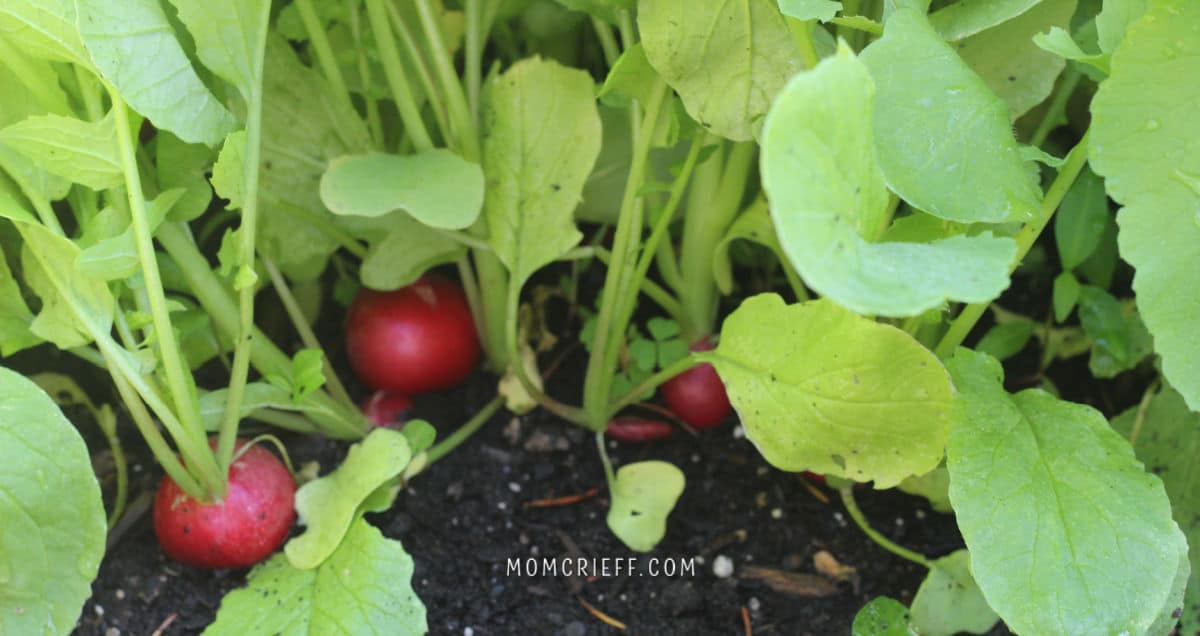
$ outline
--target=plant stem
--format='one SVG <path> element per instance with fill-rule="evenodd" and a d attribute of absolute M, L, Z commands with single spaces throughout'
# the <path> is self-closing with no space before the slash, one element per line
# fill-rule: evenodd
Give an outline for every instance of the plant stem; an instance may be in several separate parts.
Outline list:
<path fill-rule="evenodd" d="M 311 0 L 296 0 L 294 2 L 306 31 L 318 64 L 321 68 L 322 74 L 329 83 L 338 101 L 351 112 L 356 112 L 352 102 L 350 94 L 330 42 L 315 10 Z M 336 126 L 342 126 L 340 117 Z"/>
<path fill-rule="evenodd" d="M 1138 406 L 1134 423 L 1129 434 L 1129 443 L 1131 447 L 1135 447 L 1145 422 L 1146 416 L 1149 406 L 1161 383 L 1161 378 L 1156 378 L 1146 390 L 1143 395 Z"/>
<path fill-rule="evenodd" d="M 422 55 L 421 49 L 412 33 L 407 26 L 394 3 L 388 2 L 386 6 L 394 28 L 410 57 L 416 70 L 421 85 L 425 92 L 435 118 L 444 139 L 449 140 L 453 138 L 449 122 L 447 109 Z"/>
<path fill-rule="evenodd" d="M 606 63 L 610 69 L 614 66 L 620 55 L 620 51 L 611 27 L 603 21 L 593 16 L 591 19 L 591 23 L 601 47 Z"/>
<path fill-rule="evenodd" d="M 596 432 L 595 437 L 598 450 L 605 474 L 607 484 L 610 490 L 614 487 L 616 480 L 611 460 L 608 455 L 605 445 L 604 430 Z"/>
<path fill-rule="evenodd" d="M 491 25 L 491 17 L 483 15 L 481 4 L 482 0 L 465 0 L 464 8 L 466 19 L 465 50 L 465 79 L 468 105 L 472 121 L 478 128 L 480 108 L 480 94 L 482 83 L 481 67 L 482 63 L 483 45 Z"/>
<path fill-rule="evenodd" d="M 265 268 L 289 318 L 306 348 L 318 350 L 322 355 L 324 375 L 333 397 L 342 401 L 352 408 L 354 404 L 338 377 L 329 358 L 311 328 L 282 274 L 270 258 L 264 257 L 263 262 Z"/>
<path fill-rule="evenodd" d="M 1047 108 L 1046 112 L 1032 136 L 1030 142 L 1031 146 L 1040 147 L 1051 132 L 1059 126 L 1068 123 L 1065 114 L 1065 109 L 1069 100 L 1082 78 L 1082 74 L 1072 64 L 1068 64 L 1062 76 L 1059 86 Z"/>
<path fill-rule="evenodd" d="M 816 67 L 820 60 L 813 38 L 814 29 L 821 28 L 817 22 L 813 20 L 799 21 L 788 20 L 792 27 L 792 31 L 797 40 L 806 69 L 812 69 Z"/>
<path fill-rule="evenodd" d="M 853 486 L 846 486 L 839 489 L 842 501 L 851 517 L 866 535 L 886 550 L 902 558 L 930 569 L 935 566 L 928 558 L 921 554 L 903 547 L 893 542 L 871 527 L 864 515 L 858 506 L 853 494 Z"/>
<path fill-rule="evenodd" d="M 686 371 L 703 363 L 700 359 L 692 355 L 688 355 L 662 369 L 634 387 L 625 394 L 613 402 L 610 408 L 609 418 L 625 407 L 640 400 L 642 395 L 655 389 L 665 382 Z"/>
<path fill-rule="evenodd" d="M 259 16 L 260 31 L 256 35 L 257 47 L 253 54 L 252 85 L 241 88 L 247 105 L 246 137 L 242 173 L 244 198 L 239 229 L 239 277 L 246 271 L 253 273 L 255 265 L 259 200 L 259 178 L 261 159 L 262 111 L 262 80 L 271 2 L 262 3 L 263 15 Z M 249 376 L 252 334 L 254 330 L 254 300 L 256 289 L 255 280 L 241 281 L 241 287 L 238 291 L 238 306 L 239 324 L 236 332 L 227 399 L 219 428 L 216 456 L 223 475 L 227 472 L 232 462 L 244 393 Z"/>
<path fill-rule="evenodd" d="M 412 96 L 400 56 L 389 25 L 389 17 L 383 0 L 365 0 L 370 25 L 378 47 L 388 84 L 400 114 L 405 131 L 419 152 L 432 149 L 434 145 L 425 126 L 416 103 Z"/>
<path fill-rule="evenodd" d="M 426 453 L 426 463 L 422 470 L 426 470 L 431 465 L 459 446 L 481 428 L 499 409 L 503 402 L 502 397 L 496 396 L 470 419 L 444 440 L 432 446 Z"/>
<path fill-rule="evenodd" d="M 561 402 L 553 398 L 537 387 L 527 373 L 519 349 L 519 328 L 518 321 L 520 288 L 518 284 L 513 284 L 508 297 L 505 325 L 506 343 L 510 368 L 526 392 L 542 407 L 566 420 L 587 427 L 588 421 L 581 409 Z"/>
<path fill-rule="evenodd" d="M 626 325 L 616 323 L 618 306 L 624 295 L 625 286 L 631 282 L 639 241 L 643 228 L 643 200 L 639 193 L 645 178 L 646 167 L 656 121 L 667 94 L 667 86 L 660 80 L 655 83 L 647 103 L 640 133 L 636 135 L 629 173 L 626 181 L 613 244 L 613 256 L 606 275 L 591 353 L 585 376 L 583 405 L 588 417 L 588 426 L 594 430 L 602 430 L 606 423 L 613 371 L 624 331 Z"/>
<path fill-rule="evenodd" d="M 631 287 L 634 298 L 639 291 L 657 304 L 676 322 L 681 322 L 683 318 L 682 306 L 677 299 L 672 296 L 670 292 L 660 286 L 653 281 L 643 277 L 637 283 L 637 287 Z M 593 256 L 599 260 L 607 266 L 611 263 L 611 253 L 603 248 L 597 247 L 577 248 L 573 252 L 579 253 L 581 257 Z"/>
<path fill-rule="evenodd" d="M 203 425 L 200 421 L 193 380 L 180 352 L 163 288 L 141 185 L 125 104 L 117 91 L 110 88 L 110 97 L 117 130 L 117 144 L 122 163 L 130 209 L 131 224 L 157 342 L 161 364 L 180 425 L 181 438 L 175 440 L 184 456 L 188 466 L 197 473 L 206 490 L 216 496 L 223 496 L 225 488 L 225 475 L 209 450 Z"/>
<path fill-rule="evenodd" d="M 1068 191 L 1086 163 L 1089 132 L 1085 134 L 1079 142 L 1068 154 L 1061 169 L 1044 196 L 1038 217 L 1025 224 L 1016 234 L 1017 250 L 1013 263 L 1009 267 L 1010 274 L 1015 270 L 1047 225 Z M 990 302 L 967 304 L 954 320 L 935 348 L 935 354 L 944 359 L 952 355 L 956 347 L 961 344 L 989 306 Z"/>
<path fill-rule="evenodd" d="M 433 54 L 433 63 L 444 90 L 454 136 L 458 142 L 459 150 L 468 161 L 478 162 L 481 155 L 478 136 L 472 115 L 441 32 L 440 26 L 430 4 L 430 0 L 415 0 L 416 7 Z"/>
<path fill-rule="evenodd" d="M 317 433 L 321 430 L 308 419 L 298 414 L 270 409 L 256 409 L 248 414 L 247 419 L 257 420 L 285 430 L 306 434 Z"/>
<path fill-rule="evenodd" d="M 357 68 L 362 86 L 369 87 L 374 85 L 363 40 L 360 15 L 357 7 L 351 6 L 349 12 L 351 33 L 355 43 Z M 373 143 L 376 148 L 381 148 L 386 144 L 377 102 L 365 89 L 362 96 L 365 104 L 368 127 L 371 133 Z"/>
<path fill-rule="evenodd" d="M 329 220 L 317 214 L 306 208 L 284 201 L 268 191 L 260 191 L 260 197 L 273 205 L 277 209 L 315 228 L 333 240 L 357 258 L 362 259 L 366 257 L 368 250 L 361 242 Z M 201 237 L 202 243 L 204 238 L 202 233 Z"/>
<path fill-rule="evenodd" d="M 108 516 L 108 529 L 112 529 L 123 514 L 127 502 L 128 492 L 128 466 L 117 431 L 116 420 L 111 408 L 106 404 L 103 409 L 99 409 L 85 396 L 85 404 L 92 413 L 108 444 L 112 454 L 117 483 L 112 508 Z"/>

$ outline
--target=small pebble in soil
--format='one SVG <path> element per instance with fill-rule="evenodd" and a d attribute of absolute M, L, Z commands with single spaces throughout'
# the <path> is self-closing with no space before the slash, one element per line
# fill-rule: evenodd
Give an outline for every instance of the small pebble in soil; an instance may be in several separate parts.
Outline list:
<path fill-rule="evenodd" d="M 516 493 L 520 493 L 522 488 L 520 484 L 516 482 L 509 482 L 508 487 L 511 492 Z"/>
<path fill-rule="evenodd" d="M 760 600 L 756 597 L 752 597 L 747 601 L 748 609 L 752 612 L 757 612 L 761 610 L 762 604 Z"/>
<path fill-rule="evenodd" d="M 716 577 L 721 578 L 728 578 L 733 574 L 734 568 L 733 561 L 728 557 L 723 555 L 719 555 L 714 559 L 713 566 L 713 572 Z"/>
<path fill-rule="evenodd" d="M 105 632 L 105 636 L 120 636 L 121 634 L 120 629 L 113 627 L 109 627 Z"/>
<path fill-rule="evenodd" d="M 474 636 L 474 630 L 473 628 L 468 626 L 464 628 L 463 632 L 463 636 Z"/>
<path fill-rule="evenodd" d="M 745 431 L 743 425 L 738 425 L 733 428 L 732 434 L 735 439 L 742 439 L 745 435 Z"/>
<path fill-rule="evenodd" d="M 587 632 L 585 625 L 578 621 L 573 621 L 565 627 L 563 632 L 564 636 L 585 636 Z"/>
<path fill-rule="evenodd" d="M 694 453 L 691 455 L 691 459 L 692 463 L 698 463 L 701 461 L 701 457 L 698 453 Z"/>
<path fill-rule="evenodd" d="M 94 610 L 97 616 L 102 617 L 104 616 L 105 612 L 104 608 L 101 605 L 97 604 L 94 606 Z"/>
<path fill-rule="evenodd" d="M 117 589 L 115 592 L 115 598 L 118 600 L 124 600 L 124 599 L 126 595 L 125 591 L 122 589 Z"/>
<path fill-rule="evenodd" d="M 782 519 L 783 515 L 783 511 L 779 508 L 773 508 L 770 513 L 772 518 L 777 520 Z"/>
<path fill-rule="evenodd" d="M 833 516 L 835 520 L 839 526 L 844 527 L 847 525 L 844 516 L 839 512 L 833 512 Z"/>
<path fill-rule="evenodd" d="M 915 511 L 915 515 L 918 520 L 923 520 L 926 518 L 926 514 L 924 510 L 918 509 Z"/>

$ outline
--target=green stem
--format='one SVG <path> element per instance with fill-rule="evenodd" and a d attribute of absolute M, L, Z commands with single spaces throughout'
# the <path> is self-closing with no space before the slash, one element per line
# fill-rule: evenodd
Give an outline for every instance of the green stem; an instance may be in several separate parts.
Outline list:
<path fill-rule="evenodd" d="M 458 142 L 459 150 L 468 161 L 478 162 L 481 156 L 479 141 L 473 117 L 443 38 L 440 26 L 430 4 L 430 0 L 415 0 L 416 7 L 433 54 L 433 63 L 444 91 L 454 135 Z"/>
<path fill-rule="evenodd" d="M 464 7 L 466 19 L 465 52 L 465 80 L 468 104 L 472 120 L 477 127 L 479 122 L 480 102 L 480 93 L 482 85 L 482 77 L 481 70 L 483 51 L 483 43 L 490 28 L 490 16 L 484 16 L 481 6 L 482 0 L 465 0 Z"/>
<path fill-rule="evenodd" d="M 553 398 L 536 386 L 526 372 L 519 350 L 519 327 L 518 323 L 520 287 L 513 282 L 508 300 L 505 323 L 506 343 L 510 368 L 526 392 L 540 405 L 547 410 L 570 422 L 586 426 L 588 422 L 583 411 L 578 408 L 561 402 Z"/>
<path fill-rule="evenodd" d="M 434 145 L 425 126 L 416 103 L 412 96 L 400 56 L 389 23 L 389 18 L 384 0 L 365 0 L 370 25 L 380 54 L 386 78 L 399 112 L 405 130 L 418 152 L 432 149 Z"/>
<path fill-rule="evenodd" d="M 239 232 L 239 271 L 237 280 L 243 278 L 242 272 L 255 272 L 259 200 L 259 177 L 261 161 L 262 115 L 262 80 L 271 2 L 262 3 L 262 13 L 259 17 L 260 30 L 256 35 L 257 49 L 253 54 L 253 85 L 242 88 L 247 107 L 246 135 L 242 176 L 244 197 Z M 227 400 L 219 427 L 216 454 L 222 473 L 226 473 L 232 462 L 245 387 L 249 377 L 252 333 L 254 329 L 254 299 L 257 286 L 252 279 L 241 281 L 241 287 L 238 291 L 239 320 L 228 387 Z"/>
<path fill-rule="evenodd" d="M 332 365 L 329 357 L 316 337 L 283 276 L 272 260 L 264 256 L 262 260 L 265 268 L 289 318 L 306 348 L 313 349 L 321 352 L 323 363 L 323 370 L 327 384 L 333 397 L 342 401 L 348 406 L 353 407 L 354 403 L 339 379 Z"/>
<path fill-rule="evenodd" d="M 608 455 L 605 443 L 604 430 L 596 431 L 595 436 L 597 447 L 605 474 L 607 484 L 610 490 L 615 486 L 616 479 L 611 460 Z"/>
<path fill-rule="evenodd" d="M 631 389 L 627 393 L 616 400 L 611 404 L 609 417 L 626 407 L 640 400 L 641 396 L 658 388 L 661 384 L 690 369 L 703 363 L 700 359 L 693 355 L 688 355 L 660 370 Z"/>
<path fill-rule="evenodd" d="M 175 439 L 190 469 L 196 471 L 207 491 L 222 497 L 225 489 L 224 473 L 209 451 L 204 426 L 200 420 L 193 379 L 180 351 L 163 288 L 141 185 L 125 104 L 117 91 L 109 89 L 117 132 L 117 141 L 125 178 L 132 228 L 158 347 L 161 364 L 180 425 L 183 439 Z"/>
<path fill-rule="evenodd" d="M 362 86 L 369 87 L 374 85 L 367 56 L 361 25 L 361 20 L 358 8 L 351 5 L 349 13 L 351 33 L 355 43 L 357 68 Z M 373 143 L 376 148 L 382 148 L 386 143 L 377 101 L 365 91 L 362 96 L 365 103 L 368 127 L 371 133 Z"/>
<path fill-rule="evenodd" d="M 671 240 L 660 241 L 654 255 L 656 270 L 663 281 L 674 293 L 678 294 L 683 285 L 677 257 Z"/>
<path fill-rule="evenodd" d="M 830 21 L 837 25 L 836 30 L 837 38 L 845 40 L 853 45 L 854 36 L 853 27 L 836 21 L 841 17 L 848 16 L 857 15 L 862 0 L 842 0 L 843 9 L 840 17 Z"/>
<path fill-rule="evenodd" d="M 112 508 L 108 516 L 108 527 L 111 531 L 124 512 L 128 496 L 128 466 L 117 431 L 115 416 L 106 404 L 103 410 L 95 408 L 89 398 L 87 405 L 93 414 L 110 448 L 112 454 L 117 483 Z"/>
<path fill-rule="evenodd" d="M 361 242 L 327 218 L 308 209 L 285 201 L 266 191 L 260 191 L 260 197 L 271 204 L 275 208 L 290 216 L 296 217 L 301 221 L 315 228 L 337 243 L 357 258 L 362 259 L 366 257 L 368 250 Z"/>
<path fill-rule="evenodd" d="M 676 298 L 668 291 L 647 278 L 641 277 L 636 287 L 632 287 L 633 295 L 635 299 L 639 290 L 658 305 L 675 321 L 680 323 L 683 319 L 683 311 L 682 306 Z M 612 254 L 605 249 L 598 247 L 578 248 L 575 252 L 584 258 L 592 255 L 607 266 L 611 263 Z"/>
<path fill-rule="evenodd" d="M 458 231 L 433 228 L 436 233 L 449 240 L 462 244 L 475 250 L 489 252 L 493 251 L 491 245 L 485 241 L 471 236 L 465 233 Z"/>
<path fill-rule="evenodd" d="M 1051 132 L 1059 126 L 1067 123 L 1065 111 L 1068 102 L 1082 78 L 1082 74 L 1073 64 L 1069 64 L 1063 74 L 1060 84 L 1038 126 L 1031 138 L 1030 144 L 1036 147 L 1040 147 Z"/>
<path fill-rule="evenodd" d="M 591 23 L 601 47 L 607 66 L 611 69 L 615 64 L 620 55 L 620 51 L 611 27 L 606 23 L 598 18 L 592 16 Z"/>
<path fill-rule="evenodd" d="M 1068 191 L 1086 163 L 1089 133 L 1085 134 L 1075 147 L 1071 150 L 1058 174 L 1043 198 L 1038 217 L 1023 226 L 1016 234 L 1017 251 L 1013 262 L 1009 268 L 1009 274 L 1013 272 L 1027 254 L 1050 221 Z M 954 320 L 935 348 L 935 354 L 944 359 L 950 356 L 963 341 L 984 313 L 990 302 L 967 304 Z"/>
<path fill-rule="evenodd" d="M 792 32 L 798 43 L 803 61 L 807 69 L 812 69 L 816 67 L 820 60 L 819 55 L 815 47 L 813 36 L 814 29 L 821 28 L 817 22 L 812 20 L 803 21 L 795 20 L 789 20 Z"/>
<path fill-rule="evenodd" d="M 858 506 L 853 494 L 853 486 L 847 486 L 839 489 L 842 501 L 851 517 L 866 535 L 886 550 L 902 558 L 930 569 L 935 566 L 928 558 L 921 554 L 903 547 L 893 542 L 871 527 L 864 515 Z"/>
<path fill-rule="evenodd" d="M 683 275 L 683 285 L 680 295 L 687 319 L 683 325 L 685 338 L 692 341 L 711 334 L 716 316 L 718 291 L 712 278 L 712 260 L 715 249 L 739 211 L 756 148 L 752 142 L 733 144 L 720 176 L 719 184 L 712 198 L 704 199 L 691 199 L 684 222 L 684 231 L 679 265 Z"/>
<path fill-rule="evenodd" d="M 497 396 L 447 438 L 431 447 L 426 453 L 426 463 L 422 470 L 426 470 L 434 463 L 459 446 L 481 428 L 499 409 L 503 403 L 502 397 Z"/>
<path fill-rule="evenodd" d="M 1135 420 L 1128 437 L 1129 443 L 1131 447 L 1135 447 L 1146 420 L 1146 416 L 1149 406 L 1155 395 L 1161 383 L 1161 377 L 1157 377 L 1149 386 L 1145 391 L 1139 403 L 1136 413 Z"/>
<path fill-rule="evenodd" d="M 660 80 L 655 83 L 647 103 L 640 134 L 636 134 L 629 174 L 626 181 L 613 244 L 613 256 L 606 275 L 596 326 L 596 330 L 585 376 L 583 403 L 590 429 L 600 431 L 606 425 L 609 396 L 616 360 L 626 325 L 616 324 L 617 312 L 624 295 L 625 285 L 631 283 L 639 241 L 643 227 L 643 200 L 639 193 L 645 178 L 646 167 L 656 122 L 667 93 L 667 86 Z"/>
<path fill-rule="evenodd" d="M 401 16 L 395 3 L 389 2 L 387 6 L 388 12 L 397 35 L 412 61 L 421 85 L 425 92 L 435 118 L 444 139 L 449 140 L 453 138 L 447 109 L 422 55 L 421 48 Z"/>
<path fill-rule="evenodd" d="M 322 26 L 311 0 L 295 0 L 295 4 L 305 28 L 317 62 L 321 69 L 322 74 L 329 83 L 337 99 L 351 112 L 355 112 L 348 88 L 325 30 Z M 340 117 L 336 125 L 342 126 Z M 344 140 L 349 137 L 343 133 Z"/>
<path fill-rule="evenodd" d="M 308 434 L 320 432 L 320 429 L 309 420 L 299 414 L 269 409 L 257 409 L 248 414 L 247 419 L 261 421 L 275 427 L 299 433 Z"/>

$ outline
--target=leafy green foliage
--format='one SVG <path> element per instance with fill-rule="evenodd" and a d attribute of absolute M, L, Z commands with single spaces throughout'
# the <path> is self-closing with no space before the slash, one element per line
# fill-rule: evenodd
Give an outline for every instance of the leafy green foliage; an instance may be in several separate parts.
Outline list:
<path fill-rule="evenodd" d="M 951 479 L 950 496 L 971 557 L 971 570 L 989 605 L 1018 633 L 1145 633 L 1168 606 L 1177 607 L 1173 577 L 1187 557 L 1186 540 L 1174 522 L 1161 480 L 1145 472 L 1127 442 L 1111 431 L 1103 417 L 1091 407 L 1060 401 L 1037 389 L 1010 395 L 1002 387 L 1003 373 L 998 362 L 985 355 L 960 348 L 948 363 L 957 391 L 954 420 L 946 450 Z"/>
<path fill-rule="evenodd" d="M 764 126 L 761 171 L 779 241 L 807 286 L 853 310 L 868 314 L 909 317 L 939 306 L 947 299 L 981 302 L 997 296 L 1008 284 L 1007 269 L 1016 252 L 1013 240 L 988 236 L 955 236 L 926 243 L 870 243 L 884 231 L 888 216 L 888 194 L 878 165 L 872 129 L 872 81 L 865 65 L 845 47 L 833 58 L 825 59 L 816 69 L 798 75 L 778 98 Z M 914 127 L 912 120 L 902 126 Z"/>
<path fill-rule="evenodd" d="M 76 26 L 77 20 L 75 0 L 11 0 L 0 6 L 0 35 L 21 47 L 24 51 L 39 58 L 55 61 L 70 62 L 87 66 L 91 59 L 85 50 Z"/>
<path fill-rule="evenodd" d="M 1178 0 L 1153 1 L 1145 17 L 1133 22 L 1112 59 L 1112 75 L 1102 85 L 1093 102 L 1092 168 L 1104 178 L 1110 196 L 1125 206 L 1118 214 L 1120 253 L 1136 270 L 1133 284 L 1141 314 L 1156 343 L 1165 376 L 1194 409 L 1200 409 L 1200 340 L 1195 339 L 1195 317 L 1200 314 L 1200 294 L 1192 293 L 1192 275 L 1200 266 L 1200 228 L 1195 219 L 1200 204 L 1200 154 L 1190 147 L 1200 131 L 1197 119 L 1187 113 L 1189 106 L 1200 101 L 1200 84 L 1175 82 L 1175 78 L 1200 76 L 1200 41 L 1194 35 L 1200 24 L 1200 4 Z"/>
<path fill-rule="evenodd" d="M 399 542 L 383 537 L 379 531 L 360 518 L 349 524 L 344 538 L 329 557 L 314 569 L 301 569 L 293 566 L 285 555 L 279 554 L 251 571 L 246 587 L 230 593 L 223 600 L 215 622 L 204 631 L 205 636 L 281 634 L 287 636 L 314 636 L 339 633 L 373 635 L 417 636 L 428 631 L 424 606 L 412 590 L 413 561 Z"/>
<path fill-rule="evenodd" d="M 435 149 L 421 153 L 403 156 L 378 153 L 365 155 L 341 157 L 332 161 L 321 179 L 321 199 L 334 214 L 375 217 L 396 210 L 403 210 L 425 225 L 443 229 L 463 229 L 473 224 L 481 212 L 484 198 L 484 176 L 480 167 L 447 150 Z"/>
<path fill-rule="evenodd" d="M 949 513 L 953 510 L 948 496 L 949 480 L 949 472 L 943 465 L 927 473 L 907 478 L 898 484 L 897 488 L 906 493 L 926 498 L 929 502 L 932 509 L 942 513 Z"/>
<path fill-rule="evenodd" d="M 1180 394 L 1168 386 L 1152 398 L 1143 414 L 1135 406 L 1112 420 L 1113 429 L 1130 439 L 1137 456 L 1148 468 L 1162 479 L 1172 506 L 1174 518 L 1187 536 L 1190 549 L 1190 575 L 1181 618 L 1181 634 L 1191 634 L 1200 630 L 1200 552 L 1197 548 L 1200 544 L 1200 471 L 1197 467 L 1196 457 L 1200 455 L 1200 415 L 1191 411 Z"/>
<path fill-rule="evenodd" d="M 958 550 L 933 562 L 934 566 L 918 588 L 911 607 L 911 625 L 923 636 L 952 636 L 961 632 L 980 634 L 988 632 L 999 618 L 988 605 L 970 572 L 970 558 L 967 550 Z"/>
<path fill-rule="evenodd" d="M 303 534 L 290 540 L 285 547 L 286 558 L 292 567 L 307 570 L 320 566 L 343 545 L 351 540 L 347 535 L 360 513 L 360 506 L 383 488 L 392 493 L 383 498 L 388 506 L 395 493 L 390 482 L 403 473 L 413 454 L 403 433 L 385 428 L 376 428 L 361 442 L 352 446 L 342 464 L 331 474 L 307 483 L 297 491 L 295 506 L 300 519 L 308 527 Z"/>
<path fill-rule="evenodd" d="M 923 14 L 910 9 L 896 11 L 888 21 L 884 37 L 868 47 L 861 56 L 876 84 L 873 123 L 879 165 L 891 189 L 919 209 L 944 219 L 966 222 L 998 222 L 1029 219 L 1036 213 L 1041 196 L 1036 186 L 1028 177 L 1011 129 L 1007 107 L 947 44 L 940 39 Z"/>
<path fill-rule="evenodd" d="M 424 273 L 435 266 L 456 261 L 468 252 L 465 245 L 401 212 L 397 212 L 387 216 L 383 238 L 372 244 L 362 262 L 360 273 L 363 286 L 373 289 L 387 291 L 401 288 L 414 282 Z"/>
<path fill-rule="evenodd" d="M 948 375 L 934 355 L 899 329 L 862 318 L 830 301 L 822 300 L 788 306 L 777 295 L 764 294 L 747 299 L 724 323 L 718 348 L 698 356 L 714 365 L 750 438 L 770 463 L 786 471 L 809 471 L 861 481 L 874 481 L 877 488 L 893 487 L 907 477 L 930 472 L 940 461 L 947 433 L 952 390 Z"/>
<path fill-rule="evenodd" d="M 1079 300 L 1082 288 L 1077 278 L 1070 271 L 1065 271 L 1056 277 L 1053 284 L 1052 299 L 1055 322 L 1062 323 L 1067 319 Z"/>
<path fill-rule="evenodd" d="M 1089 285 L 1081 287 L 1078 300 L 1080 322 L 1093 343 L 1089 366 L 1090 370 L 1096 377 L 1107 378 L 1113 377 L 1118 373 L 1134 367 L 1153 351 L 1153 342 L 1136 309 L 1132 305 L 1126 306 L 1102 289 Z"/>
<path fill-rule="evenodd" d="M 77 183 L 99 190 L 123 184 L 123 176 L 116 150 L 116 130 L 111 114 L 97 122 L 85 122 L 78 119 L 51 114 L 30 117 L 0 130 L 0 142 L 25 155 L 43 170 Z"/>
<path fill-rule="evenodd" d="M 1104 182 L 1089 169 L 1085 168 L 1065 196 L 1055 217 L 1055 239 L 1063 269 L 1069 270 L 1079 266 L 1097 250 L 1109 219 L 1107 197 L 1104 192 Z"/>
<path fill-rule="evenodd" d="M 187 28 L 195 42 L 197 55 L 205 66 L 217 75 L 237 88 L 248 101 L 260 90 L 262 77 L 261 52 L 264 46 L 270 12 L 270 0 L 169 0 L 178 12 L 179 18 Z"/>
<path fill-rule="evenodd" d="M 977 344 L 975 348 L 978 352 L 986 353 L 1002 361 L 1014 356 L 1022 350 L 1033 336 L 1034 323 L 1027 319 L 1022 318 L 996 325 L 985 334 Z"/>
<path fill-rule="evenodd" d="M 862 608 L 855 617 L 852 627 L 852 636 L 914 636 L 915 632 L 909 628 L 909 611 L 904 605 L 892 598 L 881 596 L 873 599 Z"/>
<path fill-rule="evenodd" d="M 775 96 L 802 66 L 798 47 L 775 0 L 742 0 L 696 3 L 685 0 L 639 0 L 638 24 L 647 58 L 666 82 L 679 93 L 688 112 L 702 127 L 717 135 L 737 141 L 750 140 L 754 137 Z"/>
<path fill-rule="evenodd" d="M 587 177 L 599 153 L 601 131 L 591 78 L 584 72 L 539 59 L 530 59 L 517 63 L 487 85 L 483 108 L 484 132 L 484 171 L 489 180 L 484 213 L 490 233 L 489 242 L 518 285 L 536 271 L 578 244 L 582 236 L 573 223 L 573 214 Z M 545 135 L 544 130 L 555 130 L 555 135 Z"/>
<path fill-rule="evenodd" d="M 785 16 L 800 20 L 811 20 L 830 21 L 842 8 L 842 2 L 833 0 L 778 0 L 780 9 Z"/>
<path fill-rule="evenodd" d="M 951 3 L 931 14 L 928 20 L 940 36 L 947 41 L 959 40 L 1011 20 L 1041 3 L 1044 0 L 960 0 L 959 2 Z"/>
<path fill-rule="evenodd" d="M 648 552 L 662 539 L 666 531 L 666 520 L 684 490 L 685 480 L 683 473 L 672 464 L 661 461 L 642 461 L 623 466 L 617 471 L 614 483 L 610 484 L 612 500 L 607 519 L 608 528 L 630 549 L 641 552 Z"/>
<path fill-rule="evenodd" d="M 0 515 L 4 520 L 0 543 L 0 633 L 55 636 L 72 631 L 96 574 L 105 548 L 106 529 L 105 515 L 99 486 L 92 472 L 87 446 L 53 401 L 32 381 L 11 370 L 0 368 L 0 455 L 4 463 L 0 473 Z"/>

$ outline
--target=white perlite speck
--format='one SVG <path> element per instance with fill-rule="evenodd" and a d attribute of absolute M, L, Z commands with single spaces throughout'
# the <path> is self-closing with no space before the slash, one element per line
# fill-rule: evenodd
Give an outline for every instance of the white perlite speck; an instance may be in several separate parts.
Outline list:
<path fill-rule="evenodd" d="M 734 565 L 732 559 L 723 555 L 718 555 L 713 562 L 713 572 L 716 577 L 724 579 L 730 577 L 734 571 Z"/>

